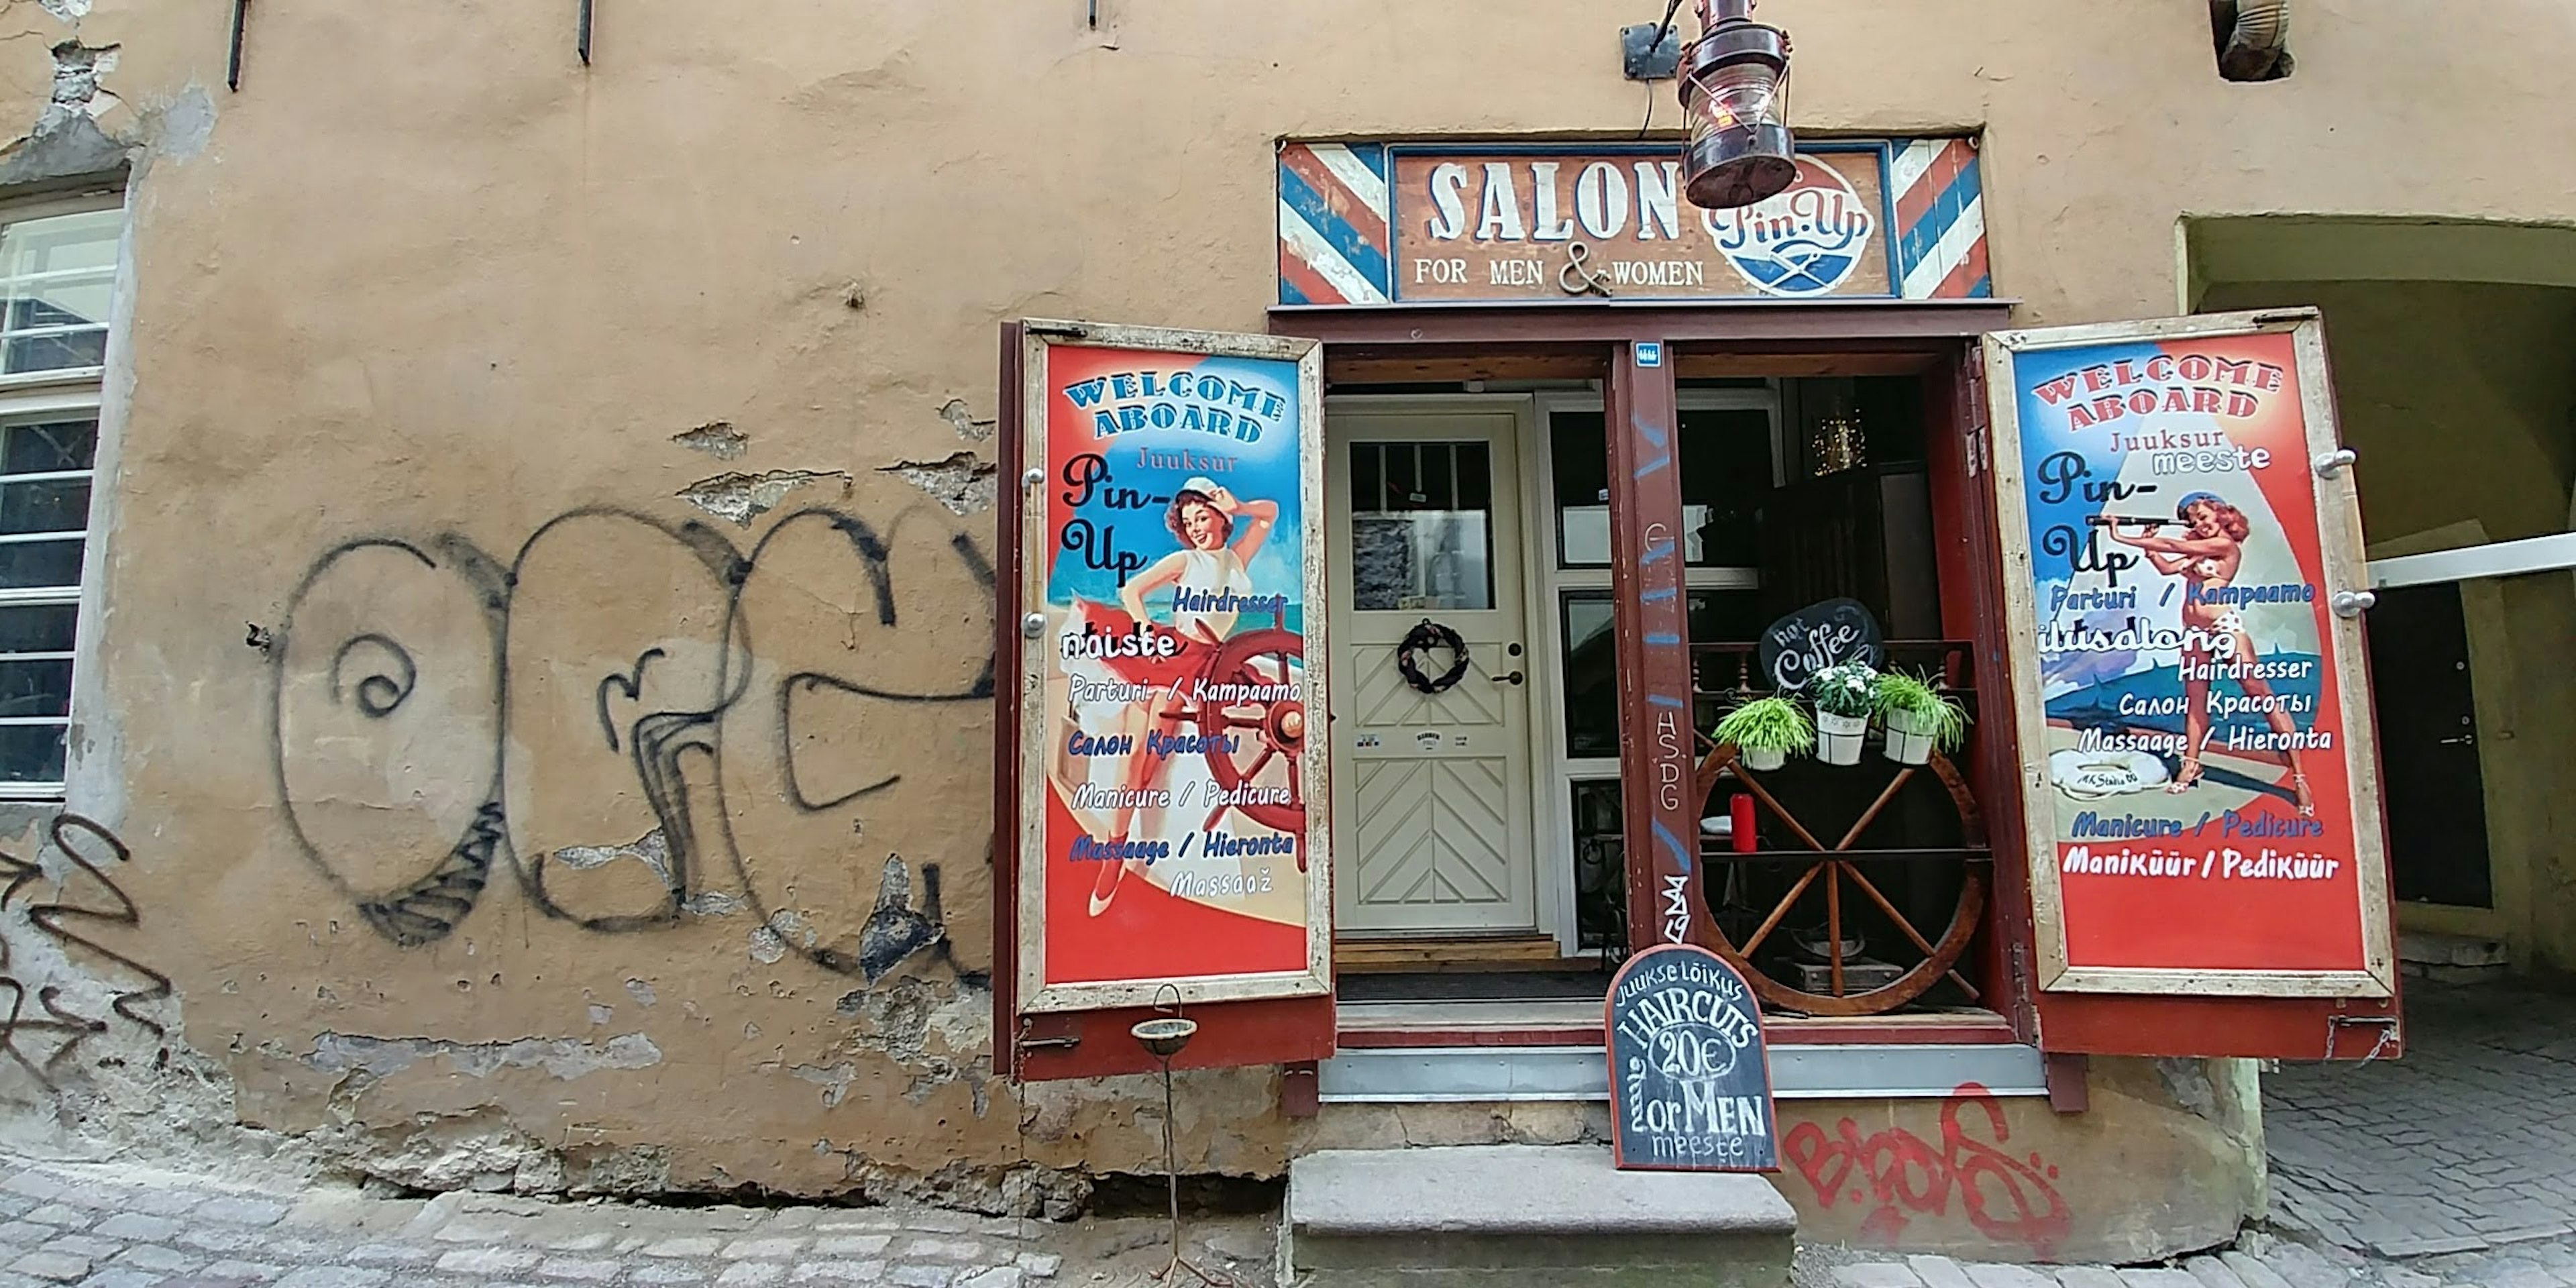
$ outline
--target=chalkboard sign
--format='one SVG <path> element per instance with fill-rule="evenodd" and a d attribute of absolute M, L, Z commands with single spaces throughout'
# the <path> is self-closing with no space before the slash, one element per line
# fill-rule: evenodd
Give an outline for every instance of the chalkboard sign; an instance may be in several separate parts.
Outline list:
<path fill-rule="evenodd" d="M 1609 1064 L 1615 1165 L 1623 1170 L 1776 1171 L 1777 1137 L 1764 1034 L 1757 1000 L 1739 973 L 1719 956 L 1697 946 L 1664 944 L 1633 956 L 1613 981 L 1606 1003 L 1605 1028 Z"/>
<path fill-rule="evenodd" d="M 1802 689 L 1815 674 L 1834 665 L 1858 661 L 1880 669 L 1885 658 L 1881 625 L 1861 602 L 1845 597 L 1816 604 L 1777 620 L 1763 631 L 1758 648 L 1758 665 L 1780 691 L 1790 692 Z"/>

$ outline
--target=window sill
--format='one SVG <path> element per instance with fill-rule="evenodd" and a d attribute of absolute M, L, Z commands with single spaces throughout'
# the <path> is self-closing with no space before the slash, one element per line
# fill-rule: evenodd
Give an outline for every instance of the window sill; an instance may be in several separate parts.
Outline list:
<path fill-rule="evenodd" d="M 0 375 L 0 393 L 14 394 L 59 388 L 76 389 L 100 384 L 104 380 L 105 366 L 57 369 Z"/>

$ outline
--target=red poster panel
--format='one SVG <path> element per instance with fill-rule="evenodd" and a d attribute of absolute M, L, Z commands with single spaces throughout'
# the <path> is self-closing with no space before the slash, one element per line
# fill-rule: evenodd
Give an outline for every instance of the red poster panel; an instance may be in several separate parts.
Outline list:
<path fill-rule="evenodd" d="M 1322 619 L 1320 349 L 1313 341 L 1085 324 L 1022 323 L 1008 452 L 1022 487 L 1008 525 L 1017 681 L 1006 702 L 1005 805 L 1012 865 L 1004 925 L 1015 929 L 1009 1023 L 1029 1049 L 1073 1030 L 1060 1017 L 1163 1007 L 1220 1028 L 1254 1010 L 1253 1031 L 1209 1032 L 1179 1065 L 1307 1060 L 1331 1044 L 1329 853 L 1323 739 L 1308 740 L 1308 713 L 1325 711 Z M 1105 1072 L 1103 1048 L 1137 1057 L 1133 1041 L 1098 1024 L 1071 1044 L 1098 1044 L 1059 1073 Z"/>
<path fill-rule="evenodd" d="M 2319 323 L 2302 312 L 2284 317 L 2223 315 L 2166 322 L 1996 334 L 1988 351 L 1998 511 L 2042 989 L 2065 991 L 2315 997 L 2387 997 L 2395 984 L 2378 781 L 2358 615 L 2367 602 L 2356 495 L 2348 466 L 2338 460 Z"/>

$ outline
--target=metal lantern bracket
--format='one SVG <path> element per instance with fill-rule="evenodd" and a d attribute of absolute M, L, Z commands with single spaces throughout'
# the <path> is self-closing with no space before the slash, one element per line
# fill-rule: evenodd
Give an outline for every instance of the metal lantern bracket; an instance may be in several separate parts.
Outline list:
<path fill-rule="evenodd" d="M 1678 73 L 1680 51 L 1669 17 L 1663 23 L 1623 26 L 1620 31 L 1623 76 L 1629 80 L 1643 82 L 1673 79 Z"/>

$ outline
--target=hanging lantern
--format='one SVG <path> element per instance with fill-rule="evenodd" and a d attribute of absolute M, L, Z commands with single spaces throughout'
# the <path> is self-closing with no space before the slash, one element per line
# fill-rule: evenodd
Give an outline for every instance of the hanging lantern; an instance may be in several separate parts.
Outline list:
<path fill-rule="evenodd" d="M 1703 34 L 1688 54 L 1680 81 L 1680 97 L 1694 130 L 1682 163 L 1688 201 L 1706 211 L 1751 206 L 1788 188 L 1797 176 L 1794 145 L 1787 114 L 1788 37 L 1782 30 L 1754 22 L 1749 16 L 1754 0 L 1699 0 Z"/>

